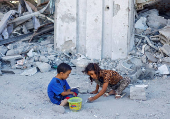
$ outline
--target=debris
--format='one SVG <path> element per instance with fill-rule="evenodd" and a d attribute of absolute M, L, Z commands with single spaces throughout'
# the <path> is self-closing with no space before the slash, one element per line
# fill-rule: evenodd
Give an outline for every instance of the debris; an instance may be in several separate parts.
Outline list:
<path fill-rule="evenodd" d="M 157 62 L 158 60 L 152 55 L 153 54 L 149 52 L 145 52 L 145 54 L 149 61 L 153 62 Z"/>
<path fill-rule="evenodd" d="M 148 87 L 148 85 L 135 85 L 135 87 L 143 88 L 147 89 Z"/>
<path fill-rule="evenodd" d="M 39 68 L 42 73 L 44 72 L 48 72 L 51 68 L 51 66 L 47 63 L 36 62 L 37 67 Z"/>
<path fill-rule="evenodd" d="M 148 27 L 146 24 L 146 20 L 148 20 L 144 17 L 141 17 L 135 24 L 135 28 L 138 29 L 146 30 Z"/>
<path fill-rule="evenodd" d="M 37 68 L 35 67 L 27 70 L 26 70 L 22 73 L 19 75 L 31 76 L 37 73 Z"/>
<path fill-rule="evenodd" d="M 130 99 L 135 100 L 146 100 L 146 95 L 145 88 L 141 87 L 137 87 L 131 86 L 130 89 Z"/>
<path fill-rule="evenodd" d="M 168 44 L 164 44 L 160 49 L 162 52 L 169 56 L 170 56 L 170 45 Z"/>
<path fill-rule="evenodd" d="M 2 57 L 2 60 L 7 61 L 9 61 L 11 64 L 12 67 L 15 63 L 15 60 L 20 59 L 22 59 L 22 56 L 20 55 L 16 55 L 14 56 L 6 56 Z"/>
<path fill-rule="evenodd" d="M 54 105 L 52 108 L 53 111 L 63 114 L 65 113 L 65 108 L 62 106 L 58 105 Z"/>
<path fill-rule="evenodd" d="M 170 74 L 169 70 L 167 66 L 168 65 L 163 64 L 165 65 L 163 65 L 159 67 L 158 68 L 158 73 L 163 74 Z"/>
<path fill-rule="evenodd" d="M 0 46 L 0 53 L 4 55 L 5 55 L 8 49 L 6 49 L 8 48 L 4 46 Z"/>
<path fill-rule="evenodd" d="M 15 74 L 13 71 L 5 70 L 1 70 L 2 74 L 3 73 Z"/>
<path fill-rule="evenodd" d="M 160 35 L 159 36 L 161 40 L 161 42 L 165 44 L 165 43 L 170 44 L 170 26 L 167 26 L 163 28 L 164 29 L 159 30 Z"/>

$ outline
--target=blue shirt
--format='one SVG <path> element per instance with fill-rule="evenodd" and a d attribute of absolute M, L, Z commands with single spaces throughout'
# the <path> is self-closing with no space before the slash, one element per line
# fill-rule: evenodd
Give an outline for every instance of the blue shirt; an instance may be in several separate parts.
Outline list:
<path fill-rule="evenodd" d="M 48 91 L 48 95 L 52 103 L 56 104 L 60 104 L 61 102 L 62 97 L 61 93 L 68 90 L 69 88 L 70 90 L 70 87 L 66 80 L 62 80 L 55 77 L 51 80 L 51 81 L 48 86 L 47 93 Z"/>

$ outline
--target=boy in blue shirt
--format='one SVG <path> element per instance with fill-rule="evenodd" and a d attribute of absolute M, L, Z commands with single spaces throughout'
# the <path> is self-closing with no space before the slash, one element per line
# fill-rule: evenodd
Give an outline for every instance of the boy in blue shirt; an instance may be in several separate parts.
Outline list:
<path fill-rule="evenodd" d="M 78 95 L 78 90 L 76 88 L 72 89 L 70 89 L 70 87 L 66 80 L 71 72 L 72 68 L 67 64 L 65 63 L 61 63 L 57 68 L 57 72 L 58 74 L 54 77 L 53 78 L 50 83 L 49 82 L 47 93 L 48 91 L 48 95 L 52 103 L 62 106 L 66 105 L 68 101 L 69 98 L 74 97 Z"/>

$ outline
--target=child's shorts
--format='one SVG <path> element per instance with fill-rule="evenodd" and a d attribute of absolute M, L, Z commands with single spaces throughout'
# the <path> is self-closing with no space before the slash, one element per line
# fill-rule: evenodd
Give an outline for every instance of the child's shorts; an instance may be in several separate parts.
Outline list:
<path fill-rule="evenodd" d="M 63 96 L 60 94 L 61 95 L 56 95 L 53 99 L 52 103 L 59 105 L 62 103 L 60 102 L 66 98 L 68 98 L 68 99 L 75 96 L 71 95 L 73 94 L 66 95 L 68 96 Z M 78 93 L 79 93 L 77 88 L 73 88 L 73 89 L 70 90 L 78 95 Z"/>

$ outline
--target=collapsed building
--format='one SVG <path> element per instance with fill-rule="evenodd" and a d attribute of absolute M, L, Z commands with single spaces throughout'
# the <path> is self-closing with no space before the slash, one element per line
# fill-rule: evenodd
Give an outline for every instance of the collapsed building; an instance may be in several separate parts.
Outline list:
<path fill-rule="evenodd" d="M 45 6 L 37 11 L 32 11 L 30 10 L 36 7 L 31 7 L 25 3 L 29 13 L 25 15 L 17 16 L 11 20 L 7 18 L 11 24 L 20 24 L 23 26 L 11 31 L 5 26 L 2 30 L 8 32 L 9 34 L 4 34 L 0 42 L 1 58 L 1 71 L 5 73 L 8 70 L 4 70 L 9 65 L 9 70 L 16 69 L 16 68 L 24 70 L 22 75 L 32 75 L 36 73 L 38 68 L 42 72 L 48 71 L 52 68 L 56 68 L 59 63 L 64 62 L 77 67 L 83 67 L 90 62 L 95 62 L 99 64 L 101 68 L 116 70 L 122 75 L 128 75 L 135 81 L 148 78 L 151 79 L 155 76 L 169 75 L 170 54 L 169 53 L 170 49 L 169 42 L 170 38 L 169 34 L 170 30 L 169 26 L 170 12 L 170 3 L 166 0 L 135 0 L 137 1 L 129 0 L 122 1 L 116 0 L 105 0 L 101 1 L 93 0 L 83 0 L 79 1 L 75 0 L 71 1 L 61 0 L 56 0 L 55 7 L 54 17 L 50 19 L 47 15 L 43 15 L 47 7 Z M 53 32 L 42 39 L 43 35 L 48 31 L 51 32 L 52 29 Z M 22 30 L 20 34 L 14 37 L 10 35 Z M 45 1 L 47 6 L 55 1 L 50 0 L 49 4 Z M 33 41 L 33 40 L 35 36 L 41 36 L 35 38 L 39 40 Z M 51 9 L 54 10 L 54 3 Z M 0 25 L 4 25 L 1 20 Z M 37 22 L 29 23 L 33 20 Z M 42 23 L 42 19 L 46 18 Z M 10 61 L 10 65 L 6 63 Z M 28 19 L 25 21 L 22 19 Z M 38 19 L 40 21 L 38 25 Z"/>

